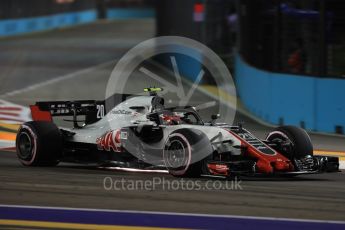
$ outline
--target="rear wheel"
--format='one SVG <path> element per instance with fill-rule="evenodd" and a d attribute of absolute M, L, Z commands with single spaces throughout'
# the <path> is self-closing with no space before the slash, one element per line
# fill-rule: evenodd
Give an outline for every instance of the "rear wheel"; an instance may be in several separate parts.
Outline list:
<path fill-rule="evenodd" d="M 54 123 L 42 121 L 30 121 L 32 122 L 27 122 L 22 125 L 19 130 L 16 139 L 16 146 L 17 156 L 19 160 L 23 165 L 28 166 L 53 166 L 58 165 L 62 150 L 62 135 L 59 129 Z"/>

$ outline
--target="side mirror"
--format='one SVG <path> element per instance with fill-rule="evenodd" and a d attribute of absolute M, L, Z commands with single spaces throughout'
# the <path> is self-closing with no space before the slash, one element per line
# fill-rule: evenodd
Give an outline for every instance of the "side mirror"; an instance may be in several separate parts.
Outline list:
<path fill-rule="evenodd" d="M 219 118 L 220 118 L 220 114 L 213 114 L 212 116 L 211 114 L 211 119 L 212 119 L 210 123 L 211 123 L 211 127 L 212 126 L 214 125 L 216 120 Z"/>
<path fill-rule="evenodd" d="M 220 114 L 213 114 L 212 116 L 211 114 L 211 119 L 214 120 L 216 120 L 220 118 Z"/>

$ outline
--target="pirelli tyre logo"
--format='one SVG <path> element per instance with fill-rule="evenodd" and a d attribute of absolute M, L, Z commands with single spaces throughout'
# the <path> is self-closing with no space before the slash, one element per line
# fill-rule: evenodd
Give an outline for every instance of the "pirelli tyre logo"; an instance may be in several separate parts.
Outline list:
<path fill-rule="evenodd" d="M 120 129 L 116 130 L 115 130 L 108 132 L 101 137 L 97 138 L 96 142 L 98 150 L 110 151 L 117 152 L 122 152 L 121 138 L 122 139 L 127 139 L 127 132 L 122 131 L 121 132 Z"/>

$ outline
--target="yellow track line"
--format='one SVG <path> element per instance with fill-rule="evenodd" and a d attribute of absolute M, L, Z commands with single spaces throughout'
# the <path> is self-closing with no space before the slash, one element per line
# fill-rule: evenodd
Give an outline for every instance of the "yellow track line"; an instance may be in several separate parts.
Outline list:
<path fill-rule="evenodd" d="M 345 152 L 344 151 L 340 151 L 324 150 L 314 150 L 314 154 L 327 155 L 334 155 L 341 156 L 345 156 Z"/>
<path fill-rule="evenodd" d="M 0 132 L 0 140 L 13 141 L 16 139 L 16 133 L 4 132 Z"/>
<path fill-rule="evenodd" d="M 53 222 L 39 221 L 14 220 L 4 219 L 0 219 L 0 225 L 10 226 L 17 227 L 39 227 L 43 228 L 60 229 L 75 229 L 96 230 L 136 230 L 134 229 L 141 230 L 148 230 L 152 229 L 157 230 L 161 229 L 168 230 L 177 229 L 175 228 L 165 228 L 153 227 L 131 226 L 107 225 L 86 224 L 72 223 Z"/>
<path fill-rule="evenodd" d="M 345 152 L 341 151 L 336 151 L 320 150 L 314 150 L 314 154 L 317 155 L 333 156 L 335 156 L 339 157 L 339 161 L 345 161 Z"/>
<path fill-rule="evenodd" d="M 216 96 L 217 96 L 225 100 L 230 102 L 234 105 L 236 105 L 237 98 L 234 96 L 228 94 L 228 93 L 221 89 L 211 85 L 202 85 L 201 87 L 205 90 Z"/>
<path fill-rule="evenodd" d="M 10 124 L 0 123 L 0 127 L 7 128 L 5 129 L 11 130 L 15 132 L 17 132 L 18 129 L 20 125 L 18 124 Z"/>

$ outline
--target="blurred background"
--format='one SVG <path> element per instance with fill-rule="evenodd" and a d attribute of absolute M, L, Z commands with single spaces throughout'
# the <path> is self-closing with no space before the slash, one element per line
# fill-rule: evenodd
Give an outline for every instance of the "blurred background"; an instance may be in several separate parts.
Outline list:
<path fill-rule="evenodd" d="M 233 75 L 241 105 L 246 111 L 262 121 L 272 125 L 292 124 L 313 131 L 344 134 L 345 118 L 345 55 L 344 31 L 345 15 L 345 2 L 340 0 L 150 0 L 1 0 L 0 5 L 0 57 L 2 69 L 0 76 L 2 82 L 0 89 L 3 94 L 21 87 L 63 74 L 63 69 L 75 70 L 115 58 L 119 58 L 125 51 L 141 41 L 151 37 L 169 35 L 185 36 L 201 42 L 216 52 L 225 62 Z M 58 30 L 53 35 L 48 33 L 22 39 L 23 37 L 48 30 Z M 80 24 L 85 26 L 67 32 L 63 29 Z M 46 65 L 44 71 L 50 72 L 43 75 L 41 63 Z M 51 64 L 53 69 L 47 70 Z M 22 81 L 24 72 L 26 79 Z M 209 85 L 213 82 L 204 81 Z"/>
<path fill-rule="evenodd" d="M 308 130 L 314 147 L 314 154 L 339 156 L 341 170 L 345 167 L 345 0 L 0 0 L 0 7 L 0 228 L 13 229 L 18 225 L 1 219 L 43 220 L 48 212 L 52 221 L 80 222 L 109 224 L 111 220 L 128 221 L 129 225 L 157 226 L 156 222 L 163 223 L 162 227 L 172 227 L 182 223 L 209 223 L 207 229 L 218 228 L 210 222 L 189 217 L 183 220 L 167 219 L 163 216 L 152 218 L 144 214 L 108 216 L 98 212 L 83 214 L 79 211 L 61 210 L 49 212 L 30 208 L 10 208 L 5 205 L 19 205 L 120 210 L 130 210 L 233 215 L 344 221 L 345 206 L 344 193 L 344 173 L 305 175 L 295 178 L 243 178 L 243 190 L 231 190 L 169 191 L 160 186 L 152 190 L 108 191 L 103 188 L 103 179 L 110 176 L 117 180 L 135 181 L 150 180 L 155 176 L 174 182 L 176 178 L 164 174 L 134 173 L 100 169 L 89 166 L 62 164 L 56 168 L 21 167 L 14 151 L 17 130 L 20 124 L 31 119 L 29 105 L 38 101 L 81 100 L 85 99 L 104 100 L 108 81 L 117 62 L 133 47 L 150 38 L 169 35 L 191 38 L 204 44 L 218 54 L 232 74 L 233 81 L 225 79 L 219 84 L 212 80 L 207 72 L 190 100 L 191 105 L 199 105 L 206 102 L 217 102 L 215 106 L 205 109 L 201 112 L 204 120 L 209 122 L 211 115 L 220 112 L 216 107 L 220 105 L 232 109 L 235 114 L 235 123 L 244 121 L 244 127 L 261 139 L 277 125 L 295 125 Z M 171 56 L 162 56 L 145 61 L 146 69 L 164 78 L 165 82 L 176 84 Z M 186 93 L 202 68 L 198 62 L 182 55 L 175 57 Z M 142 72 L 134 70 L 123 91 L 127 93 L 137 93 L 150 86 L 163 86 Z M 296 226 L 308 229 L 303 220 L 293 225 L 285 221 L 276 226 L 277 219 L 273 219 L 270 226 L 288 230 Z M 238 223 L 240 228 L 253 229 L 250 218 Z M 334 229 L 320 222 L 314 222 L 310 229 Z M 257 229 L 266 228 L 267 222 L 260 219 L 253 224 Z M 220 228 L 229 229 L 228 225 L 216 218 Z M 68 226 L 64 226 L 69 229 L 83 229 L 87 226 Z M 227 87 L 237 88 L 230 93 L 223 91 Z M 49 226 L 41 226 L 36 224 L 36 229 L 48 229 Z M 27 227 L 28 222 L 23 222 L 17 229 Z M 215 180 L 221 185 L 229 181 Z M 228 105 L 237 103 L 237 110 Z M 203 185 L 209 180 L 200 178 Z M 53 222 L 49 227 L 57 229 Z M 223 114 L 219 120 L 228 118 Z"/>

